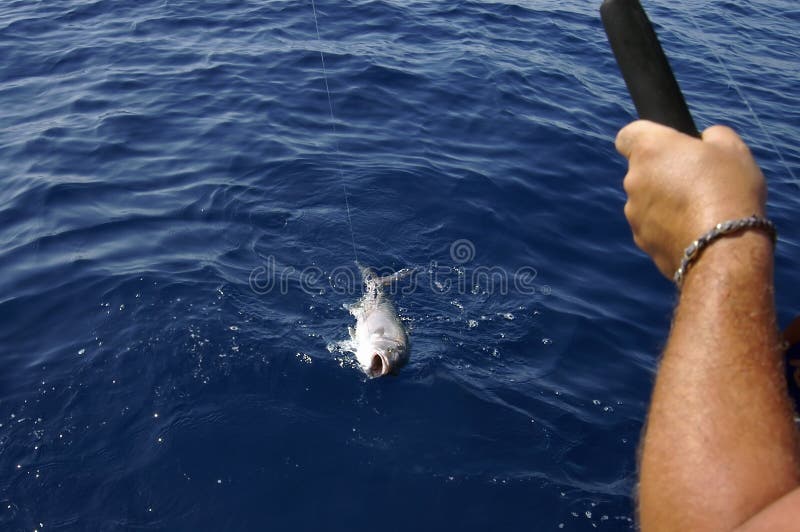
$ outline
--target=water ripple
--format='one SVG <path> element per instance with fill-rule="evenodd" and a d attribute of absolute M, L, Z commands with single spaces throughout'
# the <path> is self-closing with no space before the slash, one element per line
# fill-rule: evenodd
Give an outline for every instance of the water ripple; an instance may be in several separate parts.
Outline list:
<path fill-rule="evenodd" d="M 0 11 L 0 99 L 0 154 L 6 171 L 0 186 L 0 527 L 4 529 L 251 529 L 269 521 L 279 528 L 318 528 L 322 522 L 348 523 L 347 530 L 372 528 L 394 501 L 415 512 L 394 512 L 394 528 L 457 529 L 632 529 L 635 452 L 675 293 L 634 245 L 622 214 L 624 165 L 611 140 L 633 112 L 591 2 L 515 1 L 476 2 L 316 1 L 321 38 L 318 42 L 310 3 L 227 0 L 210 4 L 157 0 L 28 2 L 11 0 Z M 799 152 L 794 138 L 797 10 L 786 0 L 763 6 L 726 3 L 678 11 L 664 1 L 648 6 L 699 123 L 728 122 L 742 131 L 769 177 L 771 213 L 781 229 L 777 273 L 779 314 L 787 320 L 797 299 L 798 234 L 794 220 Z M 356 275 L 342 188 L 346 185 L 360 261 L 384 269 L 418 266 L 418 283 L 395 298 L 401 315 L 411 330 L 412 359 L 397 378 L 370 382 L 336 346 L 353 320 L 343 307 L 361 296 L 356 282 L 344 290 L 334 282 L 343 271 Z M 452 244 L 467 241 L 473 251 L 465 262 L 451 255 Z M 253 272 L 274 282 L 270 291 L 251 288 Z M 324 54 L 334 113 L 331 118 L 319 50 Z"/>

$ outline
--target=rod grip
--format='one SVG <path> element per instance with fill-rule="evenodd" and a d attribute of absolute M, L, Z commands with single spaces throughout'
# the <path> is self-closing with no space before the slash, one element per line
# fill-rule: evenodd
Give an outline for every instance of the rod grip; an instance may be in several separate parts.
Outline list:
<path fill-rule="evenodd" d="M 601 18 L 610 44 L 629 92 L 640 118 L 650 120 L 673 128 L 691 136 L 700 137 L 681 91 L 651 23 L 638 0 L 604 0 L 600 8 Z"/>

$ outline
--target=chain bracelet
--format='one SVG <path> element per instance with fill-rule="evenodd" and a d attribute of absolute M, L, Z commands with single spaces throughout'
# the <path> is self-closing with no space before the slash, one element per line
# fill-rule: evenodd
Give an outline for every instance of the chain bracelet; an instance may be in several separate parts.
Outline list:
<path fill-rule="evenodd" d="M 712 243 L 721 237 L 747 229 L 757 229 L 762 230 L 768 233 L 773 243 L 777 241 L 777 234 L 774 223 L 769 220 L 758 216 L 754 214 L 750 217 L 725 221 L 717 224 L 716 226 L 689 245 L 685 250 L 679 268 L 675 273 L 673 279 L 680 290 L 688 269 L 695 261 L 702 251 Z"/>

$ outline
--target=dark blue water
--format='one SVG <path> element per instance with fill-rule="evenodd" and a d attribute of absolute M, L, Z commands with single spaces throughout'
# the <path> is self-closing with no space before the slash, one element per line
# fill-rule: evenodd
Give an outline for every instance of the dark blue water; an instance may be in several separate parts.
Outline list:
<path fill-rule="evenodd" d="M 632 109 L 600 26 L 596 1 L 422 2 L 317 0 L 319 43 L 310 2 L 148 0 L 48 1 L 10 0 L 0 6 L 0 529 L 15 530 L 632 530 L 635 455 L 659 351 L 667 331 L 675 290 L 634 246 L 622 213 L 624 161 L 613 150 L 615 131 L 632 118 Z M 672 3 L 646 2 L 700 126 L 724 122 L 741 130 L 766 172 L 770 186 L 769 212 L 779 226 L 777 296 L 782 323 L 800 310 L 800 270 L 798 109 L 800 12 L 791 1 Z M 343 306 L 359 298 L 342 186 L 346 185 L 359 261 L 388 271 L 414 265 L 420 272 L 395 298 L 414 345 L 411 361 L 397 377 L 368 381 L 338 344 L 353 321 Z M 331 122 L 319 51 L 324 54 L 336 122 Z"/>

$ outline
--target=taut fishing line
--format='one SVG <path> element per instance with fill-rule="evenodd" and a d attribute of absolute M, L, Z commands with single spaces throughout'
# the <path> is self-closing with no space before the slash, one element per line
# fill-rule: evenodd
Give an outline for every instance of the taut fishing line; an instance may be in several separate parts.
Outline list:
<path fill-rule="evenodd" d="M 349 203 L 349 197 L 341 162 L 341 153 L 339 147 L 332 95 L 330 90 L 324 56 L 322 49 L 322 44 L 318 21 L 317 13 L 314 0 L 311 0 L 312 9 L 320 55 L 323 77 L 329 105 L 330 117 L 334 139 L 334 143 L 337 159 L 337 167 L 343 190 L 345 202 L 347 218 L 355 262 L 358 266 L 359 263 L 352 222 Z"/>
<path fill-rule="evenodd" d="M 800 183 L 785 160 L 774 139 L 762 122 L 752 106 L 746 97 L 741 87 L 735 80 L 729 70 L 724 63 L 720 55 L 715 47 L 705 35 L 691 14 L 687 13 L 687 17 L 696 30 L 699 37 L 707 49 L 711 52 L 728 81 L 729 86 L 733 88 L 752 116 L 757 126 L 762 132 L 770 144 L 772 149 L 791 178 L 794 184 L 800 187 Z"/>

